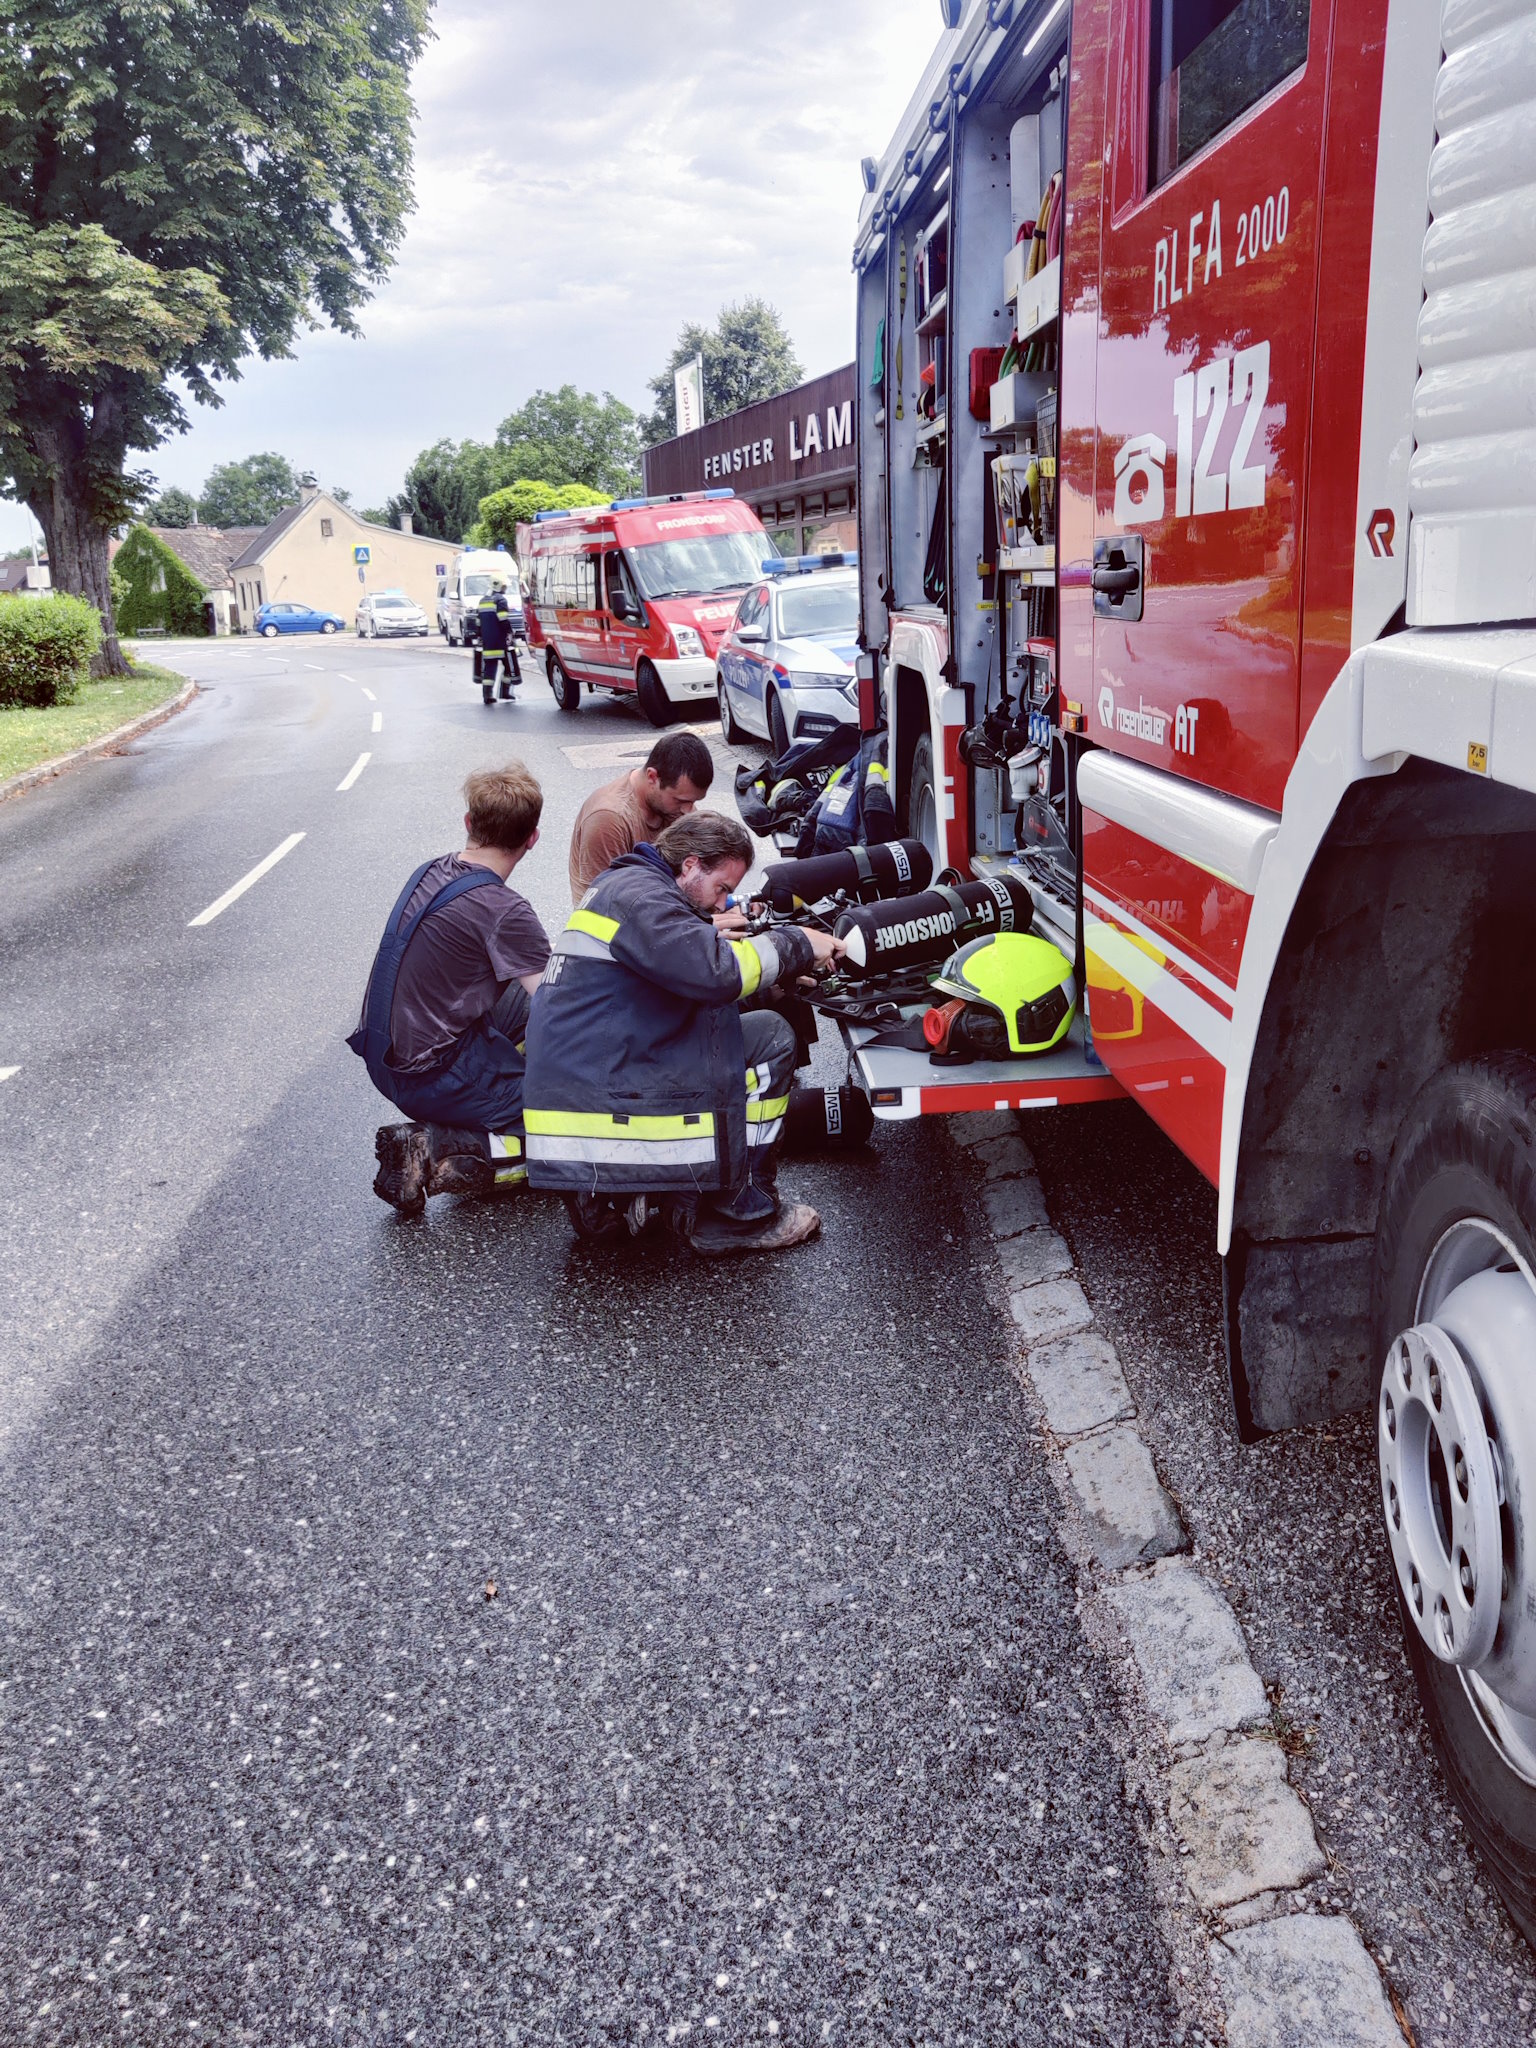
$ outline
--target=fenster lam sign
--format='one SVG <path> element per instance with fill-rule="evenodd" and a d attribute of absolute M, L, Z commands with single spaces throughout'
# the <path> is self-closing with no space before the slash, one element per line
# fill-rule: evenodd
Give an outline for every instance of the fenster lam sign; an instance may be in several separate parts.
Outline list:
<path fill-rule="evenodd" d="M 787 491 L 853 474 L 855 369 L 851 365 L 702 427 L 697 433 L 681 436 L 644 452 L 645 490 L 656 494 L 730 485 L 756 496 L 774 490 Z"/>

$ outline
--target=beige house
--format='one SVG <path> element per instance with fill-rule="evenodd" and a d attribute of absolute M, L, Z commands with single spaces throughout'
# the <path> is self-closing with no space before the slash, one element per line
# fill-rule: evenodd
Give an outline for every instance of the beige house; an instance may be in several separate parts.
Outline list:
<path fill-rule="evenodd" d="M 251 631 L 256 611 L 264 602 L 291 601 L 335 612 L 351 624 L 364 591 L 400 590 L 413 599 L 435 625 L 437 583 L 459 551 L 458 545 L 367 522 L 323 492 L 309 488 L 300 504 L 284 511 L 251 541 L 230 565 L 241 630 Z M 369 561 L 359 566 L 354 550 L 367 548 Z"/>

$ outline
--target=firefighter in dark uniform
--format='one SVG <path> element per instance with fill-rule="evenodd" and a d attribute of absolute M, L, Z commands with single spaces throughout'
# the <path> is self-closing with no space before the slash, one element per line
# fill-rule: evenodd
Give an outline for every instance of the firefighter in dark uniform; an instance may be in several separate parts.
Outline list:
<path fill-rule="evenodd" d="M 474 657 L 475 680 L 481 685 L 484 703 L 491 704 L 495 699 L 498 665 L 501 669 L 500 697 L 510 699 L 513 686 L 522 682 L 520 664 L 512 633 L 511 610 L 507 595 L 507 583 L 505 577 L 496 577 L 489 592 L 479 599 L 477 607 L 478 644 Z"/>
<path fill-rule="evenodd" d="M 712 813 L 691 813 L 611 863 L 571 915 L 534 997 L 527 1030 L 526 1139 L 529 1181 L 581 1205 L 654 1194 L 669 1198 L 675 1227 L 698 1252 L 783 1249 L 802 1242 L 820 1227 L 814 1209 L 778 1199 L 776 1165 L 797 1056 L 795 1028 L 776 1008 L 740 1007 L 834 959 L 842 947 L 826 934 L 789 925 L 756 936 L 732 936 L 713 922 L 752 861 L 752 842 L 740 824 Z"/>

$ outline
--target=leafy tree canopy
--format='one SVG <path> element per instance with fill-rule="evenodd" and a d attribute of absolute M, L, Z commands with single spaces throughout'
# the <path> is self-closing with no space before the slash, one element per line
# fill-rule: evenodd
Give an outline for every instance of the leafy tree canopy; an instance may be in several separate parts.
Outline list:
<path fill-rule="evenodd" d="M 269 451 L 218 466 L 207 476 L 198 505 L 203 524 L 219 527 L 265 526 L 282 510 L 299 502 L 300 488 L 297 474 L 285 457 Z"/>
<path fill-rule="evenodd" d="M 144 522 L 150 526 L 165 529 L 190 527 L 197 522 L 198 508 L 196 500 L 187 492 L 176 487 L 168 487 L 147 503 L 143 515 Z"/>
<path fill-rule="evenodd" d="M 792 388 L 804 379 L 804 371 L 776 308 L 759 297 L 749 297 L 739 304 L 723 307 L 713 330 L 692 322 L 684 327 L 664 368 L 648 381 L 656 404 L 651 414 L 639 423 L 643 445 L 652 446 L 676 434 L 674 372 L 702 354 L 705 419 L 715 419 Z"/>
<path fill-rule="evenodd" d="M 284 0 L 280 8 L 238 0 L 97 0 L 12 0 L 0 29 L 0 480 L 32 507 L 45 531 L 56 586 L 89 596 L 110 622 L 107 537 L 142 497 L 145 480 L 126 471 L 129 451 L 150 449 L 186 423 L 173 379 L 207 402 L 248 353 L 285 356 L 300 326 L 323 320 L 352 333 L 360 306 L 393 260 L 410 202 L 410 68 L 426 43 L 429 0 Z M 109 631 L 101 663 L 125 667 Z"/>
<path fill-rule="evenodd" d="M 521 479 L 487 496 L 479 505 L 479 516 L 468 536 L 472 545 L 495 548 L 499 543 L 514 549 L 517 525 L 531 520 L 539 511 L 576 509 L 583 506 L 608 504 L 613 494 L 578 483 L 555 486 L 540 480 Z"/>
<path fill-rule="evenodd" d="M 610 497 L 639 489 L 639 441 L 636 417 L 632 409 L 606 391 L 600 398 L 568 383 L 555 392 L 540 390 L 498 426 L 493 453 L 498 485 L 517 478 L 550 477 L 565 483 L 583 484 Z"/>
<path fill-rule="evenodd" d="M 462 541 L 477 516 L 479 501 L 496 486 L 491 450 L 483 443 L 443 439 L 419 454 L 406 473 L 402 491 L 390 500 L 381 523 L 397 525 L 402 512 L 411 514 L 414 531 L 453 543 Z"/>

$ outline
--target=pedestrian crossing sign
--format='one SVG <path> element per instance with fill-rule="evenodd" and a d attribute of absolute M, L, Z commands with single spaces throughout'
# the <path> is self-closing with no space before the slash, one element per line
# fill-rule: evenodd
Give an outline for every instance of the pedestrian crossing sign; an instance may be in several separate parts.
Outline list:
<path fill-rule="evenodd" d="M 371 556 L 371 551 L 369 545 L 355 545 L 353 550 L 354 560 L 360 567 L 369 563 Z"/>

